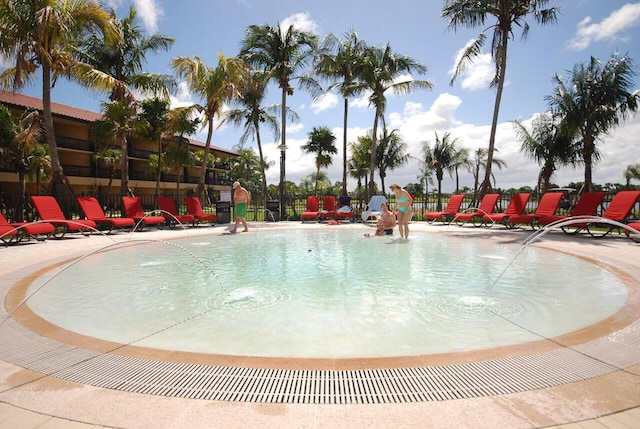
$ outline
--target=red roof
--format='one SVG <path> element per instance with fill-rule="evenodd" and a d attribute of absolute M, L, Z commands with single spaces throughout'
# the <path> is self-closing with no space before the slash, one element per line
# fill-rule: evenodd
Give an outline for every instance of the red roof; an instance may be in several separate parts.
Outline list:
<path fill-rule="evenodd" d="M 96 120 L 102 119 L 102 115 L 100 114 L 80 109 L 58 103 L 52 102 L 51 105 L 52 114 L 80 120 L 88 122 L 92 122 Z M 43 109 L 43 104 L 41 99 L 24 95 L 22 94 L 4 91 L 0 90 L 0 102 L 7 104 L 16 106 L 36 109 L 42 111 Z"/>
<path fill-rule="evenodd" d="M 61 104 L 53 102 L 51 104 L 52 114 L 55 116 L 62 116 L 87 122 L 91 122 L 102 119 L 103 115 L 93 112 Z M 17 107 L 31 108 L 43 111 L 43 104 L 41 99 L 16 93 L 0 90 L 0 102 Z M 235 155 L 240 155 L 237 151 L 227 149 L 211 145 L 211 149 L 221 152 L 224 152 Z M 197 146 L 204 147 L 205 143 L 193 139 L 189 139 L 191 144 Z"/>

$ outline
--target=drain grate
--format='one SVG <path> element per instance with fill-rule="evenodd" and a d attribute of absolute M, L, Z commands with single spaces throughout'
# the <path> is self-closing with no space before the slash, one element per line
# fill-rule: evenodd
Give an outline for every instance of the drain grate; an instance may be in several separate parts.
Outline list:
<path fill-rule="evenodd" d="M 441 401 L 507 394 L 539 389 L 580 381 L 607 374 L 640 362 L 640 321 L 615 333 L 572 349 L 565 348 L 536 354 L 462 364 L 405 368 L 349 370 L 290 370 L 217 366 L 159 361 L 99 353 L 60 343 L 37 335 L 9 318 L 0 328 L 0 359 L 43 374 L 79 383 L 116 390 L 174 397 L 226 401 L 316 404 L 366 404 Z"/>

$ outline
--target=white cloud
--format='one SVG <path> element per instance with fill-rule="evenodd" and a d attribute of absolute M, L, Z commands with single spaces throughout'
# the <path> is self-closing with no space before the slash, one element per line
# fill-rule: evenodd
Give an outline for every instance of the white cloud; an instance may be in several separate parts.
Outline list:
<path fill-rule="evenodd" d="M 472 60 L 474 61 L 467 64 L 463 72 L 458 77 L 461 81 L 461 87 L 472 91 L 487 88 L 489 85 L 495 74 L 495 67 L 492 61 L 491 54 L 480 54 Z M 453 75 L 456 67 L 459 63 L 465 50 L 473 41 L 473 39 L 468 42 L 466 46 L 457 52 L 453 65 L 449 71 L 449 75 Z"/>
<path fill-rule="evenodd" d="M 145 28 L 148 33 L 153 34 L 158 32 L 158 20 L 164 14 L 163 10 L 157 2 L 157 0 L 134 0 L 134 5 L 139 17 L 144 24 Z"/>
<path fill-rule="evenodd" d="M 311 108 L 316 114 L 334 107 L 338 104 L 339 99 L 335 94 L 331 93 L 326 93 L 312 103 Z"/>
<path fill-rule="evenodd" d="M 587 49 L 592 43 L 602 41 L 610 41 L 627 40 L 619 34 L 631 27 L 637 26 L 640 22 L 640 3 L 633 4 L 629 3 L 621 7 L 599 23 L 592 23 L 592 17 L 586 17 L 578 24 L 576 34 L 567 44 L 569 49 L 579 51 Z"/>
<path fill-rule="evenodd" d="M 290 26 L 293 26 L 295 29 L 315 34 L 319 34 L 319 28 L 317 24 L 310 18 L 310 14 L 307 12 L 302 13 L 297 13 L 289 16 L 280 22 L 281 31 L 286 32 Z"/>

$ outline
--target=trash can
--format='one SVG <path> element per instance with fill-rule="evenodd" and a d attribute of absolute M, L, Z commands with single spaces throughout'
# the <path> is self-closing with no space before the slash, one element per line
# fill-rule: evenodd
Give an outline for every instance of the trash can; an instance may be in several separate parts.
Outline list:
<path fill-rule="evenodd" d="M 279 209 L 279 200 L 266 200 L 265 220 L 269 222 L 279 222 L 280 218 Z"/>
<path fill-rule="evenodd" d="M 226 201 L 217 201 L 216 204 L 216 209 L 217 223 L 229 223 L 231 219 L 231 213 L 230 215 L 231 207 L 231 203 Z"/>

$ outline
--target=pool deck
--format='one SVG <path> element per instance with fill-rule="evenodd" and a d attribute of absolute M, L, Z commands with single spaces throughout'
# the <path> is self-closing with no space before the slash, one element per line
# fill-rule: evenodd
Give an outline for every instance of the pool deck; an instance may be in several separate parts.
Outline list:
<path fill-rule="evenodd" d="M 257 427 L 266 428 L 298 427 L 401 428 L 419 427 L 526 428 L 556 427 L 569 428 L 640 428 L 640 364 L 634 364 L 621 370 L 576 382 L 523 392 L 464 399 L 401 403 L 365 404 L 303 404 L 223 401 L 182 398 L 120 391 L 72 382 L 38 373 L 0 359 L 0 428 L 83 428 L 98 427 L 141 428 Z M 0 249 L 0 295 L 4 304 L 6 291 L 26 275 L 24 271 L 52 265 L 75 255 L 87 253 L 116 241 L 125 241 L 133 236 L 118 232 L 110 237 L 99 236 L 85 237 L 75 234 L 63 239 L 19 244 Z M 640 277 L 640 245 L 620 235 L 596 240 L 586 235 L 570 236 L 554 230 L 537 241 L 533 245 L 578 255 L 609 266 L 636 282 Z M 411 233 L 466 234 L 516 245 L 532 233 L 528 230 L 506 230 L 501 226 L 490 228 L 461 227 L 415 222 L 410 225 Z M 168 239 L 186 235 L 215 235 L 227 233 L 227 225 L 160 231 L 153 229 L 133 234 L 136 239 Z M 249 224 L 254 231 L 275 228 L 332 228 L 355 229 L 370 233 L 370 228 L 360 224 L 329 225 L 293 222 Z M 616 335 L 598 325 L 587 336 Z M 491 359 L 493 351 L 470 352 L 480 360 Z M 640 347 L 620 350 L 620 354 L 640 355 Z M 640 316 L 640 305 L 635 304 L 631 312 L 635 315 L 634 330 Z M 444 366 L 449 362 L 446 355 L 437 357 Z"/>

